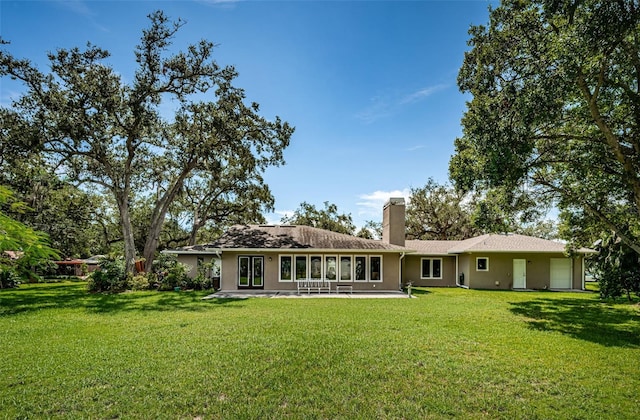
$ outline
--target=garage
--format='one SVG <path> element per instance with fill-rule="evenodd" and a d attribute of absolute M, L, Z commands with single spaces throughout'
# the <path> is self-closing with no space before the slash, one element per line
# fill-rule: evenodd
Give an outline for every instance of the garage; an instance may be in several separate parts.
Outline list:
<path fill-rule="evenodd" d="M 550 288 L 555 289 L 571 289 L 572 281 L 572 261 L 568 258 L 550 258 Z"/>

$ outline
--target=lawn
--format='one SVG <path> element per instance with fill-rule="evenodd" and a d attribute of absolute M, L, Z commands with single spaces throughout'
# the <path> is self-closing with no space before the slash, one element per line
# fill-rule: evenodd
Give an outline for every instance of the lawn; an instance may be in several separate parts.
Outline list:
<path fill-rule="evenodd" d="M 453 289 L 414 289 L 415 299 L 289 299 L 201 300 L 204 292 L 140 292 L 117 295 L 87 295 L 82 283 L 24 285 L 18 290 L 0 290 L 0 418 L 396 418 L 640 418 L 640 308 L 637 304 L 602 304 L 594 293 L 506 292 Z"/>

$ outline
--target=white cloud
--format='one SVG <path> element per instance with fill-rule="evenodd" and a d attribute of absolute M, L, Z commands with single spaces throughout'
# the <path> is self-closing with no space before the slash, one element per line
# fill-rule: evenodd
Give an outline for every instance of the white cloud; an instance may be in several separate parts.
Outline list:
<path fill-rule="evenodd" d="M 356 114 L 356 118 L 362 121 L 367 124 L 374 122 L 379 119 L 389 116 L 393 113 L 392 105 L 388 101 L 388 100 L 379 96 L 377 96 L 370 99 L 370 105 L 361 111 Z"/>
<path fill-rule="evenodd" d="M 420 101 L 441 90 L 448 88 L 447 84 L 440 84 L 427 87 L 414 92 L 402 95 L 397 94 L 377 95 L 371 98 L 368 105 L 361 111 L 355 114 L 356 118 L 367 124 L 372 123 L 380 119 L 388 117 L 401 112 L 402 108 L 409 105 Z"/>
<path fill-rule="evenodd" d="M 235 6 L 235 4 L 243 0 L 197 0 L 201 3 L 208 5 L 217 6 L 221 6 L 226 7 Z"/>
<path fill-rule="evenodd" d="M 59 0 L 58 3 L 63 7 L 81 16 L 90 17 L 94 16 L 94 14 L 89 7 L 85 1 L 81 0 Z"/>
<path fill-rule="evenodd" d="M 425 148 L 427 146 L 423 145 L 417 145 L 405 149 L 405 151 L 410 151 L 408 152 L 414 151 Z"/>
<path fill-rule="evenodd" d="M 441 84 L 436 85 L 424 88 L 412 93 L 405 96 L 400 100 L 400 104 L 404 105 L 412 103 L 417 102 L 425 98 L 426 98 L 434 93 L 447 88 L 449 85 Z"/>
<path fill-rule="evenodd" d="M 383 191 L 377 191 L 367 194 L 363 194 L 358 197 L 360 201 L 356 203 L 359 208 L 358 212 L 359 216 L 370 217 L 375 221 L 381 220 L 382 209 L 384 205 L 390 198 L 403 197 L 407 204 L 410 200 L 410 188 L 405 188 L 401 190 Z"/>
<path fill-rule="evenodd" d="M 282 224 L 281 223 L 282 216 L 283 217 L 289 217 L 293 215 L 294 214 L 294 210 L 274 210 L 274 212 L 265 215 L 266 221 L 267 219 L 267 224 L 276 225 Z"/>

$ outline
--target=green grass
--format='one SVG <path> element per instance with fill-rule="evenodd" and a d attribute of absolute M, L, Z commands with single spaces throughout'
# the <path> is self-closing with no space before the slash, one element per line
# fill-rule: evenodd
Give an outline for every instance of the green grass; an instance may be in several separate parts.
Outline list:
<path fill-rule="evenodd" d="M 602 303 L 591 293 L 521 292 L 480 291 L 457 289 L 413 289 L 417 299 L 294 299 L 201 300 L 204 292 L 141 292 L 116 295 L 89 295 L 80 283 L 24 285 L 18 290 L 0 290 L 0 418 L 505 418 L 640 418 L 640 309 L 638 305 Z"/>

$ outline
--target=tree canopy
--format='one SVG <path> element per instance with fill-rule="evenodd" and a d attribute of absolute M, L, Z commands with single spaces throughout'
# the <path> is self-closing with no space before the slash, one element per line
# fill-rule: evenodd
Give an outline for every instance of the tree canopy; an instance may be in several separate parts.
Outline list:
<path fill-rule="evenodd" d="M 512 204 L 512 209 L 523 210 L 514 203 L 557 205 L 563 218 L 597 232 L 612 231 L 631 249 L 640 254 L 640 6 L 637 0 L 507 0 L 491 11 L 488 26 L 471 26 L 469 49 L 458 76 L 460 90 L 473 96 L 462 119 L 463 136 L 455 141 L 455 154 L 450 161 L 450 174 L 456 187 L 463 191 L 498 189 L 508 196 L 503 202 Z M 563 229 L 564 234 L 572 234 L 571 229 Z M 572 237 L 579 241 L 587 238 Z"/>
<path fill-rule="evenodd" d="M 35 274 L 24 275 L 31 267 L 54 258 L 58 258 L 58 252 L 50 246 L 48 237 L 45 233 L 37 231 L 10 217 L 2 211 L 2 207 L 7 206 L 16 213 L 27 210 L 25 202 L 15 201 L 13 192 L 0 185 L 0 287 L 12 286 L 11 273 L 16 273 L 21 277 L 29 277 Z"/>
<path fill-rule="evenodd" d="M 424 186 L 411 189 L 411 197 L 406 210 L 406 233 L 408 239 L 431 240 L 455 240 L 466 239 L 477 234 L 477 229 L 473 226 L 471 218 L 474 202 L 463 194 L 446 185 L 437 184 L 431 177 Z"/>
<path fill-rule="evenodd" d="M 281 218 L 281 223 L 285 224 L 302 225 L 309 226 L 345 234 L 354 235 L 356 228 L 353 222 L 350 214 L 339 213 L 337 205 L 324 201 L 324 209 L 317 209 L 315 205 L 304 202 L 301 203 L 299 208 L 295 210 L 291 216 L 285 216 Z"/>
<path fill-rule="evenodd" d="M 257 178 L 268 166 L 284 164 L 283 151 L 288 145 L 294 129 L 278 117 L 268 119 L 260 115 L 258 103 L 245 104 L 245 92 L 232 85 L 238 73 L 232 66 L 221 67 L 212 59 L 214 44 L 206 39 L 189 46 L 183 52 L 168 53 L 172 42 L 184 21 L 170 22 L 162 11 L 150 15 L 150 26 L 143 31 L 140 43 L 135 49 L 136 70 L 132 81 L 128 83 L 108 63 L 109 52 L 90 44 L 83 50 L 76 48 L 48 53 L 51 73 L 43 73 L 28 60 L 14 58 L 8 51 L 0 50 L 0 74 L 22 81 L 27 91 L 12 103 L 11 109 L 3 111 L 3 119 L 12 123 L 6 128 L 23 143 L 35 142 L 66 177 L 110 195 L 118 209 L 127 270 L 132 271 L 136 252 L 131 204 L 135 199 L 151 198 L 152 207 L 142 253 L 149 267 L 154 257 L 167 212 L 191 180 L 201 179 L 209 183 L 224 167 L 241 168 L 240 179 Z M 169 117 L 160 110 L 176 105 L 175 113 Z"/>

